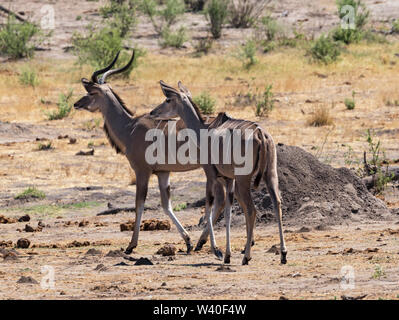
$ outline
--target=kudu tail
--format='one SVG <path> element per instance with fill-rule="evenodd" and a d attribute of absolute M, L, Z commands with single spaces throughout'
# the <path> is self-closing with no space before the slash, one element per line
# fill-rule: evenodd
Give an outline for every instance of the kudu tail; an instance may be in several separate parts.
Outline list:
<path fill-rule="evenodd" d="M 260 132 L 259 137 L 261 142 L 261 146 L 259 152 L 257 167 L 257 174 L 254 181 L 254 187 L 256 190 L 259 186 L 261 181 L 264 176 L 267 169 L 267 155 L 266 155 L 268 151 L 267 148 L 266 138 L 264 132 L 261 130 L 258 131 Z"/>

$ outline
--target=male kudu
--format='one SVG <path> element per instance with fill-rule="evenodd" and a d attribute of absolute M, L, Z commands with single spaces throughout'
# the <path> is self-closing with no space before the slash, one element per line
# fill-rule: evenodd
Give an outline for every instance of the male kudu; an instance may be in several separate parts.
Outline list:
<path fill-rule="evenodd" d="M 173 212 L 170 197 L 170 187 L 169 180 L 170 172 L 182 172 L 194 170 L 200 167 L 200 163 L 192 164 L 180 164 L 177 158 L 174 164 L 170 164 L 167 152 L 165 164 L 148 164 L 145 157 L 146 149 L 153 143 L 145 139 L 147 132 L 151 129 L 160 129 L 164 131 L 166 144 L 166 150 L 168 150 L 168 121 L 156 121 L 147 114 L 135 117 L 120 98 L 105 81 L 111 75 L 120 73 L 128 69 L 134 60 L 134 52 L 129 62 L 124 68 L 112 69 L 118 57 L 119 53 L 108 67 L 94 72 L 90 80 L 83 78 L 81 82 L 88 93 L 74 104 L 75 109 L 85 109 L 91 112 L 100 110 L 104 119 L 104 130 L 111 145 L 115 148 L 116 152 L 124 154 L 127 158 L 136 175 L 136 219 L 132 239 L 125 252 L 129 254 L 137 247 L 141 220 L 144 209 L 144 204 L 147 194 L 149 178 L 153 174 L 157 174 L 163 210 L 172 220 L 187 245 L 187 254 L 193 249 L 190 237 Z M 224 190 L 221 184 L 211 185 L 215 188 L 211 191 L 217 195 L 215 205 L 215 221 L 220 214 L 224 205 Z M 174 122 L 176 133 L 185 128 L 184 122 L 180 121 Z M 209 228 L 205 228 L 201 237 L 202 241 L 207 239 Z M 213 246 L 212 251 L 220 258 L 221 252 Z M 177 148 L 185 142 L 176 141 Z M 211 187 L 207 181 L 207 190 Z M 97 78 L 100 74 L 104 75 L 99 79 Z"/>
<path fill-rule="evenodd" d="M 193 101 L 190 92 L 179 82 L 180 92 L 161 81 L 161 88 L 167 99 L 149 114 L 156 119 L 168 119 L 179 117 L 184 120 L 186 127 L 195 131 L 198 149 L 201 145 L 201 131 L 220 130 L 228 130 L 231 134 L 235 130 L 241 130 L 241 151 L 243 146 L 247 157 L 251 157 L 252 169 L 249 174 L 237 174 L 238 166 L 236 162 L 226 163 L 222 160 L 213 165 L 209 157 L 208 164 L 202 164 L 207 177 L 215 183 L 220 183 L 221 179 L 225 181 L 227 197 L 225 212 L 226 226 L 226 249 L 225 262 L 229 264 L 231 255 L 230 244 L 230 223 L 231 205 L 235 194 L 236 198 L 243 209 L 246 217 L 247 239 L 244 257 L 242 263 L 247 265 L 251 257 L 251 244 L 253 240 L 253 232 L 256 215 L 256 211 L 251 194 L 252 177 L 256 175 L 254 186 L 258 186 L 263 177 L 272 200 L 279 229 L 280 241 L 281 263 L 285 265 L 287 252 L 285 245 L 282 227 L 282 212 L 278 184 L 276 148 L 271 135 L 255 123 L 250 121 L 233 119 L 225 115 L 225 119 L 219 124 L 206 124 L 198 108 Z M 244 135 L 244 130 L 252 130 L 252 136 L 251 142 L 253 147 L 253 154 L 246 153 L 248 140 Z M 219 155 L 226 151 L 225 144 L 223 140 L 219 148 Z M 208 215 L 207 219 L 211 230 L 211 242 L 212 240 L 212 217 Z M 228 146 L 230 154 L 234 154 L 233 145 L 231 142 Z M 213 151 L 208 144 L 208 155 Z"/>

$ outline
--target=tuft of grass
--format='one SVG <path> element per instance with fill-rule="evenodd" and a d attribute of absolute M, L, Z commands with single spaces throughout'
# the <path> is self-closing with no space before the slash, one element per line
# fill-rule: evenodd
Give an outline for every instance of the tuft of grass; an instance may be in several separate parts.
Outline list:
<path fill-rule="evenodd" d="M 220 38 L 222 34 L 222 27 L 228 16 L 228 0 L 208 0 L 207 7 L 205 11 L 207 18 L 210 22 L 210 31 L 214 39 Z"/>
<path fill-rule="evenodd" d="M 267 115 L 268 115 L 269 112 L 273 110 L 274 106 L 273 96 L 272 89 L 272 85 L 268 85 L 265 89 L 261 97 L 262 98 L 258 100 L 256 104 L 255 115 L 259 117 L 263 117 Z"/>
<path fill-rule="evenodd" d="M 39 143 L 38 146 L 37 150 L 42 151 L 49 150 L 53 148 L 52 146 L 52 142 L 47 142 L 49 143 L 43 143 L 45 144 Z"/>
<path fill-rule="evenodd" d="M 21 69 L 19 77 L 19 81 L 22 85 L 27 86 L 35 87 L 38 85 L 39 81 L 35 70 L 29 67 L 25 67 Z"/>
<path fill-rule="evenodd" d="M 39 190 L 35 187 L 28 187 L 28 188 L 19 194 L 14 197 L 14 199 L 24 199 L 33 198 L 40 199 L 44 199 L 46 196 L 44 192 Z"/>
<path fill-rule="evenodd" d="M 199 107 L 202 113 L 206 115 L 213 114 L 215 111 L 216 100 L 207 92 L 202 92 L 200 95 L 193 98 L 194 103 Z"/>
<path fill-rule="evenodd" d="M 392 27 L 392 32 L 395 33 L 399 33 L 399 19 L 397 19 L 393 22 Z"/>
<path fill-rule="evenodd" d="M 213 44 L 213 39 L 209 37 L 205 38 L 204 38 L 197 41 L 193 46 L 195 50 L 194 56 L 196 57 L 200 57 L 204 55 L 207 55 L 212 48 Z"/>
<path fill-rule="evenodd" d="M 187 207 L 187 203 L 185 202 L 180 204 L 179 204 L 174 207 L 173 210 L 176 212 L 178 212 L 186 209 Z"/>
<path fill-rule="evenodd" d="M 49 112 L 46 113 L 48 120 L 59 120 L 64 118 L 68 116 L 70 113 L 72 109 L 72 104 L 71 100 L 73 95 L 73 89 L 70 89 L 68 93 L 67 94 L 61 93 L 59 96 L 59 101 L 57 104 L 58 107 L 57 110 Z"/>
<path fill-rule="evenodd" d="M 241 61 L 245 69 L 248 70 L 250 69 L 258 63 L 258 60 L 256 56 L 257 47 L 256 42 L 255 40 L 251 39 L 252 40 L 247 40 L 245 44 L 241 47 L 235 55 L 235 57 Z"/>
<path fill-rule="evenodd" d="M 344 103 L 345 105 L 348 110 L 351 110 L 355 109 L 356 104 L 355 101 L 355 91 L 353 91 L 352 94 L 352 99 L 348 98 L 345 99 Z"/>
<path fill-rule="evenodd" d="M 308 120 L 308 125 L 312 126 L 317 127 L 332 125 L 334 121 L 330 113 L 330 111 L 327 107 L 323 105 L 319 105 L 319 106 L 315 108 L 314 112 Z"/>
<path fill-rule="evenodd" d="M 376 266 L 375 264 L 374 274 L 373 272 L 372 278 L 375 279 L 379 279 L 384 276 L 385 276 L 385 272 L 381 266 L 377 264 Z"/>

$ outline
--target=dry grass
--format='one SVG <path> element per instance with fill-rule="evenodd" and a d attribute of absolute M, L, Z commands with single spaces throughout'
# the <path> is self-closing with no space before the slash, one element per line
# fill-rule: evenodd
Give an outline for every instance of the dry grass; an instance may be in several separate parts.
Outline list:
<path fill-rule="evenodd" d="M 318 105 L 314 110 L 314 111 L 311 115 L 307 121 L 308 125 L 318 127 L 333 125 L 334 121 L 330 113 L 330 109 L 327 106 L 323 105 Z"/>

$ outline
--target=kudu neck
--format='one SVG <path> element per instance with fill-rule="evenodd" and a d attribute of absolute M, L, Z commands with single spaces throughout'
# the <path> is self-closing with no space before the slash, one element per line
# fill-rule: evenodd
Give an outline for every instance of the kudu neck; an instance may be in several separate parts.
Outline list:
<path fill-rule="evenodd" d="M 127 147 L 130 140 L 130 128 L 134 119 L 124 108 L 112 92 L 108 92 L 105 96 L 105 103 L 101 109 L 102 114 L 106 125 L 109 132 L 109 137 L 116 146 L 125 154 Z"/>
<path fill-rule="evenodd" d="M 196 134 L 197 141 L 200 142 L 200 133 L 202 129 L 207 129 L 207 127 L 204 122 L 197 113 L 192 105 L 185 102 L 183 102 L 184 106 L 183 110 L 179 111 L 179 115 L 185 123 L 186 127 L 194 131 Z"/>

